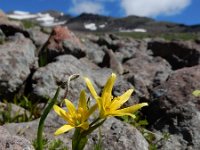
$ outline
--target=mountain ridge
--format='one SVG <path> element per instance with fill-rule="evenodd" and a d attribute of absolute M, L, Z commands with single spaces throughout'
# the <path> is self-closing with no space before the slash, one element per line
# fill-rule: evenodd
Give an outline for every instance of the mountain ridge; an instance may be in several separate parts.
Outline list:
<path fill-rule="evenodd" d="M 28 13 L 29 15 L 36 15 L 35 18 L 32 16 L 31 20 L 35 19 L 41 26 L 45 26 L 66 25 L 72 30 L 79 31 L 86 31 L 107 32 L 139 32 L 160 33 L 169 33 L 176 32 L 180 33 L 185 32 L 200 32 L 200 24 L 190 25 L 186 25 L 184 24 L 165 21 L 158 21 L 154 19 L 146 17 L 141 17 L 133 15 L 124 17 L 117 18 L 117 17 L 106 16 L 97 14 L 87 13 L 83 13 L 77 16 L 72 16 L 68 14 L 65 14 L 61 12 L 53 10 L 49 10 L 34 14 Z M 18 11 L 13 11 L 8 14 L 8 17 L 12 19 L 20 19 L 20 17 L 16 18 L 16 12 L 20 15 L 22 16 L 23 12 Z M 39 19 L 36 18 L 39 13 L 39 17 L 44 17 Z M 42 21 L 45 22 L 45 21 L 48 23 L 41 23 Z M 26 13 L 23 15 L 27 15 L 27 11 Z M 14 17 L 12 16 L 15 15 Z"/>

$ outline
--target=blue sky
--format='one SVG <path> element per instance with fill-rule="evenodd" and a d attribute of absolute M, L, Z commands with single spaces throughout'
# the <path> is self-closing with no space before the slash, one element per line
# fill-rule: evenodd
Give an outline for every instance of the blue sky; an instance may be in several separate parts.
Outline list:
<path fill-rule="evenodd" d="M 200 16 L 199 18 L 200 10 L 200 0 L 0 0 L 0 9 L 6 12 L 14 10 L 19 10 L 33 12 L 38 12 L 51 9 L 52 10 L 56 10 L 60 11 L 74 15 L 77 15 L 83 12 L 95 13 L 112 16 L 119 17 L 130 15 L 146 16 L 162 21 L 169 21 L 187 24 L 189 25 L 194 24 L 200 24 Z"/>

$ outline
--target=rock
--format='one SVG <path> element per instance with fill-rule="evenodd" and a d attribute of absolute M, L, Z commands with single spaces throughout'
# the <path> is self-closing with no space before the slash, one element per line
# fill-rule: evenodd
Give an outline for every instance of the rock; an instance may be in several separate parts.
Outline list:
<path fill-rule="evenodd" d="M 113 88 L 113 92 L 112 92 L 115 97 L 119 96 L 123 94 L 128 90 L 131 89 L 135 89 L 135 90 L 132 95 L 129 99 L 123 106 L 130 106 L 134 104 L 139 102 L 138 93 L 135 91 L 137 91 L 136 88 L 138 87 L 135 87 L 122 76 L 120 75 L 121 76 L 117 76 L 117 78 Z"/>
<path fill-rule="evenodd" d="M 25 138 L 18 136 L 10 134 L 4 127 L 0 126 L 0 148 L 3 150 L 23 150 L 21 149 L 26 150 L 34 150 L 34 149 L 30 141 L 29 141 Z"/>
<path fill-rule="evenodd" d="M 147 108 L 146 115 L 151 127 L 156 130 L 167 132 L 171 134 L 176 137 L 179 143 L 177 144 L 181 145 L 181 149 L 187 149 L 191 148 L 194 150 L 200 149 L 200 143 L 199 145 L 200 137 L 200 130 L 199 132 L 200 124 L 200 106 L 199 104 L 200 100 L 198 97 L 194 97 L 192 94 L 193 91 L 200 88 L 200 83 L 197 81 L 200 81 L 200 66 L 198 66 L 187 68 L 180 69 L 174 72 L 169 78 L 166 82 L 158 86 L 153 89 L 151 101 L 149 107 Z M 173 145 L 178 143 L 172 142 Z"/>
<path fill-rule="evenodd" d="M 31 72 L 31 69 L 37 67 L 35 55 L 35 47 L 31 41 L 23 36 L 22 34 L 17 34 L 12 38 L 10 38 L 10 40 L 6 42 L 2 45 L 0 45 L 0 90 L 0 96 L 1 98 L 5 98 L 12 99 L 12 98 L 20 89 L 27 79 Z"/>
<path fill-rule="evenodd" d="M 83 52 L 81 43 L 80 42 L 73 32 L 72 32 L 66 27 L 57 26 L 56 28 L 55 26 L 48 40 L 40 52 L 39 55 L 40 61 L 42 58 L 44 62 L 41 64 L 42 66 L 48 64 L 46 63 L 52 62 L 55 57 L 60 55 L 69 54 L 73 55 L 79 58 L 85 56 L 85 52 Z"/>
<path fill-rule="evenodd" d="M 0 111 L 1 117 L 0 115 L 0 120 L 4 120 L 3 119 L 2 113 L 7 113 L 10 115 L 8 116 L 11 120 L 12 121 L 18 121 L 16 120 L 22 116 L 26 116 L 25 115 L 28 117 L 30 116 L 30 112 L 23 108 L 17 105 L 10 103 L 1 103 L 0 101 Z"/>
<path fill-rule="evenodd" d="M 139 131 L 134 127 L 129 124 L 122 122 L 114 118 L 109 118 L 100 128 L 101 132 L 102 148 L 106 150 L 148 150 L 149 145 L 145 139 Z M 85 148 L 89 150 L 94 148 L 94 144 L 97 144 L 99 139 L 99 137 L 98 128 L 90 137 L 88 144 Z"/>
<path fill-rule="evenodd" d="M 115 150 L 113 149 L 123 150 L 121 149 L 134 150 L 148 150 L 148 144 L 147 142 L 139 131 L 134 127 L 128 124 L 114 118 L 109 118 L 103 125 L 101 128 L 102 138 L 102 145 L 104 149 Z M 51 140 L 58 139 L 62 140 L 69 150 L 70 148 L 71 150 L 71 140 L 73 133 L 73 131 L 54 137 L 53 133 L 61 126 L 65 123 L 65 122 L 52 111 L 48 116 L 45 122 L 44 130 L 44 134 L 47 139 Z M 34 121 L 25 123 L 13 123 L 4 125 L 4 126 L 8 131 L 14 135 L 18 135 L 22 136 L 22 135 L 29 140 L 32 141 L 36 138 L 37 127 L 39 119 Z M 97 143 L 99 132 L 97 128 L 89 137 L 89 140 L 87 145 L 85 149 L 88 150 L 93 149 L 95 144 Z"/>
<path fill-rule="evenodd" d="M 100 38 L 96 41 L 93 42 L 96 42 L 99 46 L 103 46 L 103 45 L 107 47 L 109 49 L 113 49 L 111 50 L 115 51 L 119 48 L 120 48 L 121 45 L 118 45 L 118 42 L 114 41 L 115 37 L 114 39 L 111 33 L 111 35 L 107 34 L 104 36 L 98 37 Z"/>
<path fill-rule="evenodd" d="M 105 55 L 103 60 L 101 64 L 98 65 L 101 67 L 106 67 L 110 68 L 115 72 L 119 74 L 123 74 L 124 70 L 123 71 L 123 67 L 120 61 L 116 58 L 115 53 L 111 50 L 113 49 L 105 49 L 106 54 Z"/>
<path fill-rule="evenodd" d="M 90 41 L 92 40 L 85 39 L 81 41 L 83 42 L 81 43 L 83 43 L 85 48 L 84 49 L 85 53 L 86 51 L 86 57 L 91 61 L 97 65 L 103 62 L 103 59 L 105 55 L 105 52 L 104 52 L 102 47 L 99 47 L 99 45 L 93 42 Z"/>
<path fill-rule="evenodd" d="M 133 78 L 130 76 L 134 75 L 134 79 L 137 80 L 142 81 L 144 86 L 149 87 L 157 85 L 158 85 L 166 80 L 171 72 L 171 67 L 168 62 L 163 59 L 159 57 L 154 58 L 144 53 L 141 53 L 137 52 L 133 58 L 129 60 L 124 63 L 124 67 L 127 71 L 128 69 L 129 74 L 125 75 L 128 76 L 125 78 Z"/>
<path fill-rule="evenodd" d="M 146 49 L 147 49 L 145 44 L 140 44 L 140 41 L 136 40 L 135 40 L 128 38 L 129 39 L 124 39 L 119 41 L 121 46 L 116 50 L 115 49 L 115 54 L 118 59 L 119 60 L 123 63 L 124 63 L 128 60 L 136 56 L 136 53 L 140 53 L 144 51 L 144 53 L 146 53 Z"/>
<path fill-rule="evenodd" d="M 0 30 L 0 44 L 3 44 L 5 40 L 5 36 L 1 29 Z"/>
<path fill-rule="evenodd" d="M 40 27 L 39 29 L 36 28 L 29 31 L 29 32 L 31 36 L 31 38 L 33 41 L 36 47 L 40 47 L 39 48 L 43 46 L 47 41 L 49 37 L 49 35 L 44 33 L 40 31 Z"/>
<path fill-rule="evenodd" d="M 85 84 L 82 78 L 83 76 L 87 76 L 93 80 L 94 86 L 99 87 L 101 88 L 105 83 L 107 81 L 107 77 L 111 74 L 111 69 L 89 68 L 90 64 L 88 66 L 86 61 L 82 60 L 78 60 L 78 59 L 70 55 L 64 55 L 62 56 L 57 57 L 55 62 L 50 63 L 47 65 L 38 69 L 34 74 L 32 79 L 33 81 L 33 92 L 32 94 L 38 97 L 39 96 L 40 98 L 45 97 L 53 97 L 57 88 L 62 82 L 66 82 L 69 76 L 73 74 L 79 74 L 82 76 L 81 77 L 71 82 L 71 86 L 68 95 L 68 99 L 75 101 L 77 100 L 79 96 L 80 90 L 85 89 Z M 63 88 L 60 93 L 60 97 L 61 95 L 63 96 L 65 91 Z"/>
<path fill-rule="evenodd" d="M 25 30 L 24 31 L 23 26 L 20 22 L 14 21 L 10 21 L 3 12 L 0 12 L 0 28 L 5 35 L 7 36 L 11 36 L 16 35 L 14 34 L 18 32 L 21 33 L 26 37 L 30 37 L 29 33 Z"/>
<path fill-rule="evenodd" d="M 200 44 L 190 41 L 185 42 L 176 41 L 172 42 L 160 41 L 152 41 L 148 43 L 148 49 L 151 49 L 153 53 L 154 56 L 159 56 L 165 59 L 169 62 L 172 67 L 173 70 L 180 69 L 186 67 L 191 67 L 200 64 Z"/>

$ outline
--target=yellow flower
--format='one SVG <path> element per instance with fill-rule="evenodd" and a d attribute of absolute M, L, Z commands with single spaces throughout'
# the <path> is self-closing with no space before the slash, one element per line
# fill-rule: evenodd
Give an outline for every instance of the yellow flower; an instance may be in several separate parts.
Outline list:
<path fill-rule="evenodd" d="M 55 135 L 58 135 L 68 131 L 74 128 L 80 128 L 84 130 L 87 130 L 89 127 L 88 119 L 90 115 L 94 110 L 95 112 L 96 107 L 95 105 L 93 106 L 89 109 L 88 108 L 86 100 L 86 96 L 85 91 L 81 91 L 80 96 L 78 107 L 76 110 L 75 106 L 67 99 L 65 99 L 65 103 L 67 107 L 68 111 L 66 111 L 58 106 L 56 105 L 53 106 L 55 112 L 66 121 L 67 121 L 68 124 L 63 125 L 63 126 L 56 130 Z"/>
<path fill-rule="evenodd" d="M 113 98 L 112 94 L 112 90 L 114 83 L 116 79 L 116 74 L 112 73 L 112 74 L 110 77 L 107 81 L 106 85 L 105 85 L 100 98 L 97 94 L 91 82 L 88 78 L 84 78 L 84 79 L 89 90 L 96 101 L 97 102 L 100 113 L 100 117 L 103 118 L 107 117 L 108 116 L 121 116 L 128 115 L 134 118 L 135 118 L 135 114 L 134 116 L 133 113 L 144 106 L 145 106 L 149 105 L 146 103 L 142 103 L 131 106 L 126 108 L 120 109 L 120 108 L 130 97 L 134 89 L 130 89 L 120 96 L 116 97 Z"/>
<path fill-rule="evenodd" d="M 195 90 L 195 92 L 194 90 L 192 94 L 196 97 L 200 97 L 200 90 Z"/>

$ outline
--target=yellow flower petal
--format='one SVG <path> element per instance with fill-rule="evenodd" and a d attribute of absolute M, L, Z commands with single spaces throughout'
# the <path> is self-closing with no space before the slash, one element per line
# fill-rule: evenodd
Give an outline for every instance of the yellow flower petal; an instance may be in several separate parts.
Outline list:
<path fill-rule="evenodd" d="M 83 108 L 83 109 L 87 110 L 87 106 L 86 95 L 84 90 L 82 90 L 80 94 L 79 103 L 78 108 Z"/>
<path fill-rule="evenodd" d="M 65 103 L 70 114 L 73 115 L 76 113 L 76 109 L 74 105 L 73 106 L 72 102 L 67 99 L 65 99 Z"/>
<path fill-rule="evenodd" d="M 89 116 L 97 109 L 98 105 L 99 104 L 96 104 L 92 106 L 89 110 L 88 114 Z"/>
<path fill-rule="evenodd" d="M 56 133 L 55 131 L 54 135 L 58 135 L 68 131 L 74 128 L 73 126 L 69 125 L 63 125 L 63 126 L 56 130 Z"/>
<path fill-rule="evenodd" d="M 65 120 L 67 120 L 67 117 L 65 116 L 66 112 L 65 110 L 56 105 L 54 105 L 53 108 L 55 112 Z"/>
<path fill-rule="evenodd" d="M 108 80 L 107 81 L 104 87 L 101 97 L 107 96 L 105 95 L 106 93 L 112 95 L 112 91 L 116 78 L 116 74 L 112 73 Z"/>
<path fill-rule="evenodd" d="M 195 92 L 194 90 L 192 94 L 196 97 L 200 96 L 200 90 L 195 90 Z"/>
<path fill-rule="evenodd" d="M 111 104 L 110 107 L 113 111 L 114 110 L 119 109 L 127 100 L 128 102 L 128 100 L 133 92 L 134 90 L 135 89 L 130 89 L 127 91 L 122 95 L 118 97 L 114 98 L 114 99 Z"/>
<path fill-rule="evenodd" d="M 147 103 L 140 103 L 135 105 L 122 109 L 114 111 L 117 113 L 123 114 L 124 113 L 134 113 L 135 112 L 141 108 L 145 106 L 149 106 L 148 105 Z"/>
<path fill-rule="evenodd" d="M 129 116 L 133 118 L 134 119 L 137 117 L 135 115 L 131 113 L 127 113 L 115 112 L 111 112 L 110 115 L 113 116 Z"/>
<path fill-rule="evenodd" d="M 89 127 L 89 123 L 87 122 L 83 122 L 83 123 L 77 126 L 77 127 L 81 127 L 82 129 L 87 130 Z"/>
<path fill-rule="evenodd" d="M 85 81 L 88 88 L 95 100 L 97 100 L 99 97 L 96 92 L 91 82 L 88 78 L 84 78 Z"/>

